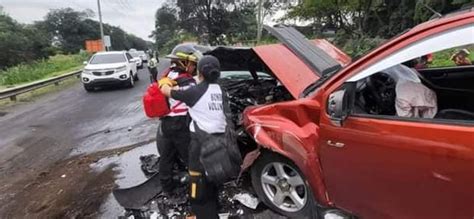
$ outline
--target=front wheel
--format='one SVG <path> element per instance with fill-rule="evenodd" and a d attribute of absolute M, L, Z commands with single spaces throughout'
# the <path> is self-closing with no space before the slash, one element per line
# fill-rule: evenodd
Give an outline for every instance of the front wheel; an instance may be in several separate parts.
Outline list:
<path fill-rule="evenodd" d="M 315 202 L 311 190 L 298 167 L 289 160 L 279 155 L 272 153 L 265 153 L 256 161 L 251 170 L 252 185 L 260 199 L 271 209 L 285 216 L 292 218 L 312 218 L 317 217 L 317 210 L 315 209 Z"/>
<path fill-rule="evenodd" d="M 95 91 L 95 88 L 91 86 L 85 85 L 84 83 L 84 88 L 87 92 L 91 92 Z"/>
<path fill-rule="evenodd" d="M 129 78 L 127 82 L 127 83 L 126 87 L 131 88 L 135 87 L 134 86 L 134 77 L 132 73 L 130 73 Z"/>
<path fill-rule="evenodd" d="M 138 73 L 137 71 L 134 77 L 133 76 L 134 80 L 134 81 L 138 81 L 139 79 Z"/>

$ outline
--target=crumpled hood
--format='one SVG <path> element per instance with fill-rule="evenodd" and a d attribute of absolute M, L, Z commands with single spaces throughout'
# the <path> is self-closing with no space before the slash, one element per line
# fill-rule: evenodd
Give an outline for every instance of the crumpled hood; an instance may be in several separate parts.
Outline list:
<path fill-rule="evenodd" d="M 294 98 L 298 98 L 305 88 L 320 78 L 320 73 L 313 70 L 300 58 L 296 55 L 288 48 L 282 44 L 274 44 L 270 45 L 266 45 L 254 47 L 253 49 L 261 59 L 272 71 L 280 81 L 288 90 Z M 323 39 L 318 39 L 309 41 L 324 51 L 338 62 L 341 66 L 345 66 L 351 62 L 351 58 L 329 42 Z"/>

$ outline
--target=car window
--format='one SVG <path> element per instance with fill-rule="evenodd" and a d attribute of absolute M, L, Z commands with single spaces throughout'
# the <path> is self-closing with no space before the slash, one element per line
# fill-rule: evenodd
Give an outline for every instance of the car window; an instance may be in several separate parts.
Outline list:
<path fill-rule="evenodd" d="M 359 73 L 349 79 L 348 82 L 355 82 L 366 77 L 398 64 L 406 62 L 422 56 L 428 54 L 452 48 L 466 46 L 474 43 L 474 24 L 470 24 L 462 27 L 452 29 L 421 40 L 410 45 L 390 55 L 373 65 L 363 70 Z"/>
<path fill-rule="evenodd" d="M 139 57 L 140 54 L 137 52 L 131 52 L 130 55 L 135 58 L 138 57 Z"/>
<path fill-rule="evenodd" d="M 367 115 L 395 119 L 420 119 L 424 121 L 438 121 L 452 123 L 466 122 L 474 123 L 474 97 L 471 93 L 474 93 L 474 68 L 443 68 L 451 66 L 472 66 L 471 50 L 474 43 L 466 44 L 466 39 L 448 43 L 453 47 L 439 46 L 433 46 L 443 38 L 443 34 L 422 41 L 409 46 L 375 64 L 366 69 L 377 72 L 372 73 L 365 70 L 348 81 L 355 84 L 354 95 L 354 105 L 351 111 L 352 115 L 363 116 Z M 474 41 L 474 25 L 467 28 L 473 32 L 468 33 L 470 41 Z M 407 62 L 405 58 L 418 54 L 422 56 Z M 454 31 L 448 31 L 448 35 L 464 29 L 460 28 Z M 461 53 L 460 57 L 454 57 Z"/>
<path fill-rule="evenodd" d="M 221 74 L 221 78 L 230 79 L 238 79 L 247 80 L 254 79 L 249 71 L 222 71 Z M 258 77 L 262 79 L 272 78 L 269 74 L 262 72 L 257 72 Z"/>
<path fill-rule="evenodd" d="M 129 62 L 133 57 L 128 53 L 126 53 L 126 56 Z"/>
<path fill-rule="evenodd" d="M 433 69 L 446 68 L 460 66 L 468 67 L 470 66 L 474 67 L 473 65 L 474 59 L 474 53 L 471 52 L 474 51 L 474 43 L 469 45 L 453 48 L 448 49 L 433 53 L 426 54 L 417 58 L 408 61 L 404 63 L 406 65 L 410 67 L 414 68 L 418 70 L 426 70 Z"/>
<path fill-rule="evenodd" d="M 124 54 L 100 54 L 96 55 L 91 59 L 90 64 L 106 64 L 119 63 L 126 62 L 125 57 L 122 55 Z"/>

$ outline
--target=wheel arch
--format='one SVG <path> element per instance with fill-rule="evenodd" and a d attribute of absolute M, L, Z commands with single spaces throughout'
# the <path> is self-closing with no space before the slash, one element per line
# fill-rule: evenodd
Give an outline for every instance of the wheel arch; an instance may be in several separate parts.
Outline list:
<path fill-rule="evenodd" d="M 328 198 L 322 175 L 321 164 L 320 166 L 319 158 L 315 150 L 316 146 L 308 147 L 308 141 L 302 140 L 294 132 L 286 130 L 282 132 L 275 132 L 275 130 L 270 130 L 260 127 L 259 130 L 255 130 L 248 133 L 253 133 L 253 137 L 259 147 L 254 151 L 247 154 L 244 158 L 244 163 L 243 168 L 246 169 L 252 166 L 255 161 L 265 153 L 275 153 L 289 160 L 296 165 L 303 175 L 311 190 L 311 191 L 319 205 L 328 206 L 331 204 Z M 276 139 L 281 139 L 278 143 Z M 307 145 L 305 147 L 305 141 Z"/>

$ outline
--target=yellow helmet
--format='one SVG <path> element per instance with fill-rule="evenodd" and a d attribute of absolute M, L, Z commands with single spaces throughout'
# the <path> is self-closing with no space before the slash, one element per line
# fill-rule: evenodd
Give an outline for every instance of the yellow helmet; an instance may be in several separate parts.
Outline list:
<path fill-rule="evenodd" d="M 197 63 L 202 56 L 201 52 L 195 48 L 195 44 L 187 43 L 183 43 L 185 44 L 180 44 L 175 47 L 170 54 L 165 57 L 172 59 L 177 59 L 183 61 L 189 61 Z"/>

